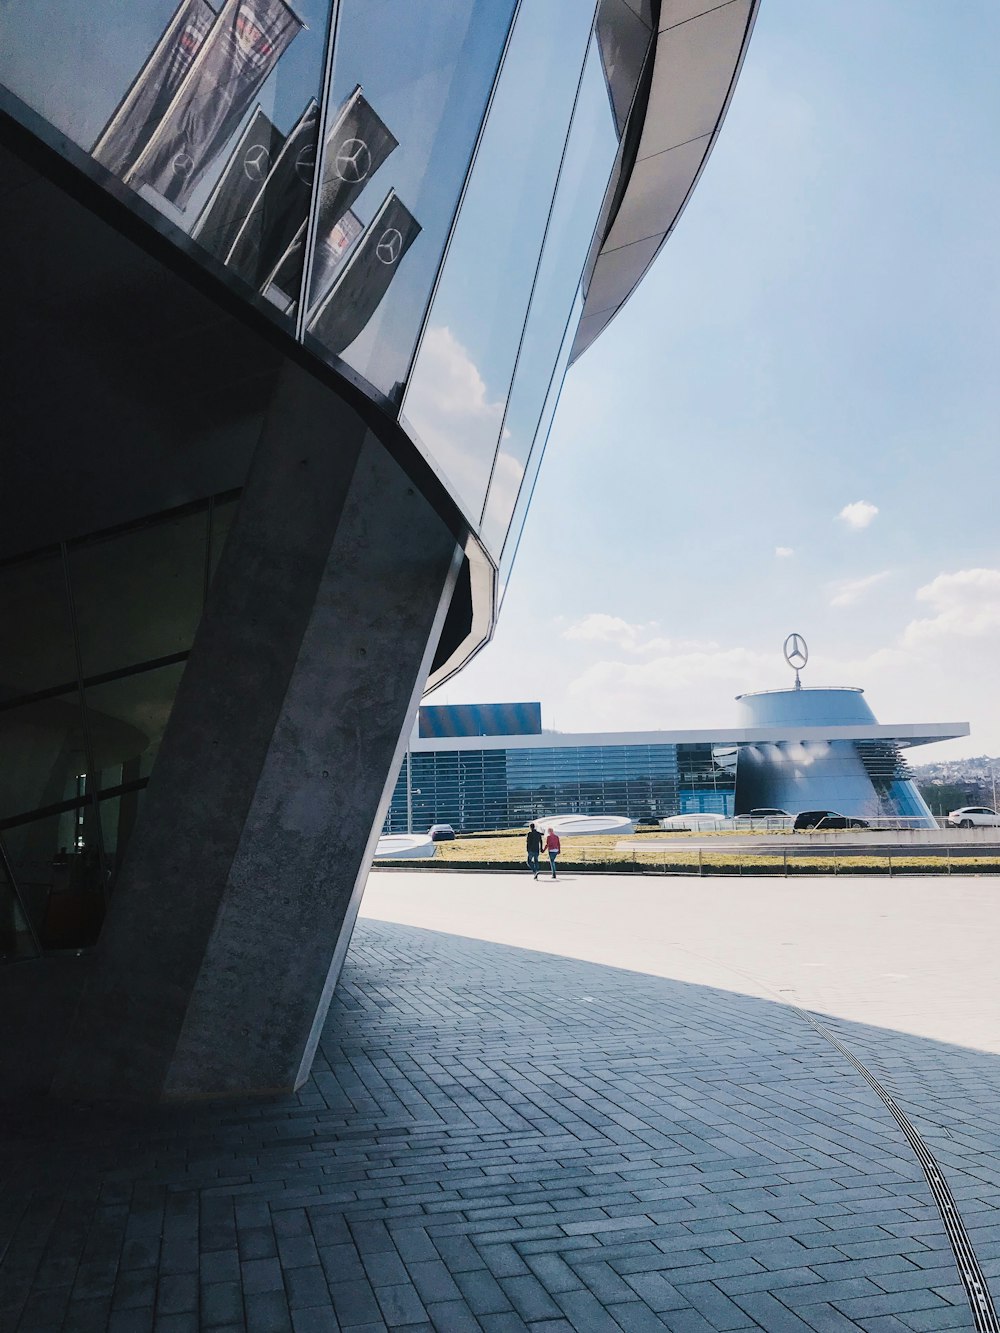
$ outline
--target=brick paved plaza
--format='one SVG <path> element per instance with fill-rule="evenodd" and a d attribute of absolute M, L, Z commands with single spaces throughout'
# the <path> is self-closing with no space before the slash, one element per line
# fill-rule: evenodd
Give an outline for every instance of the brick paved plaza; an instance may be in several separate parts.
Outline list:
<path fill-rule="evenodd" d="M 994 879 L 753 881 L 604 877 L 533 881 L 527 876 L 389 872 L 374 875 L 312 1078 L 293 1100 L 124 1113 L 67 1105 L 20 1105 L 6 1109 L 0 1202 L 0 1329 L 179 1333 L 199 1329 L 532 1333 L 742 1330 L 929 1330 L 994 1328 L 986 1299 L 975 1323 L 946 1226 L 918 1157 L 886 1102 L 830 1038 L 861 1062 L 912 1125 L 950 1187 L 967 1239 L 990 1286 L 1000 1277 L 1000 1026 L 994 977 L 1000 888 Z"/>

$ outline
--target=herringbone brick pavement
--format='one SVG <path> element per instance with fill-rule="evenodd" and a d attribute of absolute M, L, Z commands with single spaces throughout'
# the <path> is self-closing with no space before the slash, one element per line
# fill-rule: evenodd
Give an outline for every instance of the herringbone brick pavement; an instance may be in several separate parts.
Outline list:
<path fill-rule="evenodd" d="M 6 1329 L 178 1333 L 193 1330 L 497 1333 L 704 1331 L 942 1330 L 974 1327 L 947 1236 L 919 1165 L 883 1103 L 834 1048 L 790 1007 L 756 996 L 370 919 L 359 924 L 312 1077 L 295 1099 L 131 1114 L 54 1105 L 8 1108 L 0 1199 L 0 1327 Z M 987 1273 L 1000 1265 L 995 1057 L 854 1023 L 828 1020 L 839 1038 L 891 1087 L 944 1165 Z"/>

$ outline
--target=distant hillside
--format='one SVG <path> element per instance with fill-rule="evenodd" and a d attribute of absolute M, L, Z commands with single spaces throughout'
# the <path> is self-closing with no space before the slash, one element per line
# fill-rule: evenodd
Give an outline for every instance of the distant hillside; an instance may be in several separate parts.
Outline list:
<path fill-rule="evenodd" d="M 909 765 L 924 798 L 934 814 L 946 814 L 950 810 L 969 805 L 984 805 L 996 809 L 1000 786 L 1000 757 L 983 756 Z"/>

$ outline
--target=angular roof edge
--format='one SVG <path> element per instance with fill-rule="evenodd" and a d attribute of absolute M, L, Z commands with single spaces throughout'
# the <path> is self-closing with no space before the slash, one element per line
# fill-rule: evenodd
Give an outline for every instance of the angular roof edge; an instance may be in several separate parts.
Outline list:
<path fill-rule="evenodd" d="M 637 152 L 618 208 L 604 236 L 589 284 L 570 360 L 575 361 L 613 319 L 640 282 L 679 219 L 717 139 L 741 69 L 761 0 L 662 0 L 650 90 Z"/>
<path fill-rule="evenodd" d="M 568 733 L 546 732 L 534 735 L 418 738 L 411 741 L 412 752 L 431 750 L 537 749 L 639 745 L 689 744 L 743 745 L 817 741 L 855 741 L 876 740 L 893 741 L 904 747 L 960 738 L 971 734 L 968 722 L 947 723 L 790 725 L 692 730 L 586 733 Z"/>

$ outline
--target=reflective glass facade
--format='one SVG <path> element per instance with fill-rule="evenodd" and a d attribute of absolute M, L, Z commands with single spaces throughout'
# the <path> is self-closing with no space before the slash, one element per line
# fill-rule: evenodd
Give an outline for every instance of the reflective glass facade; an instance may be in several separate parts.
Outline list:
<path fill-rule="evenodd" d="M 704 810 L 732 814 L 735 783 L 735 749 L 707 744 L 608 744 L 533 747 L 512 745 L 503 749 L 469 747 L 461 750 L 413 751 L 404 760 L 385 825 L 385 832 L 397 832 L 426 829 L 435 822 L 447 822 L 460 831 L 496 830 L 521 826 L 540 816 L 566 813 L 623 815 L 633 819 L 657 819 L 683 811 Z"/>
<path fill-rule="evenodd" d="M 67 7 L 58 0 L 8 0 L 0 17 L 0 93 L 16 116 L 21 106 L 49 124 L 51 144 L 83 150 L 74 159 L 321 359 L 342 372 L 404 426 L 498 561 L 522 493 L 530 490 L 579 317 L 581 277 L 613 177 L 655 28 L 651 7 L 614 0 L 338 0 L 151 0 L 124 7 L 116 0 Z"/>
<path fill-rule="evenodd" d="M 610 735 L 606 742 L 537 746 L 511 738 L 506 748 L 477 746 L 472 737 L 464 748 L 431 749 L 425 741 L 404 758 L 384 827 L 384 832 L 423 832 L 435 823 L 448 823 L 461 833 L 521 827 L 535 818 L 556 814 L 619 815 L 634 820 L 660 819 L 677 814 L 711 813 L 731 817 L 761 808 L 781 808 L 793 814 L 807 809 L 828 809 L 856 817 L 905 819 L 932 827 L 935 823 L 916 788 L 899 744 L 893 740 L 777 740 L 766 742 L 656 742 L 652 732 L 649 741 L 621 743 Z"/>
<path fill-rule="evenodd" d="M 236 495 L 228 494 L 126 526 L 0 563 L 0 618 L 21 631 L 4 642 L 0 713 L 0 956 L 88 946 L 95 941 L 194 639 L 219 550 L 236 504 Z"/>

